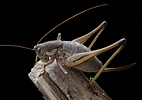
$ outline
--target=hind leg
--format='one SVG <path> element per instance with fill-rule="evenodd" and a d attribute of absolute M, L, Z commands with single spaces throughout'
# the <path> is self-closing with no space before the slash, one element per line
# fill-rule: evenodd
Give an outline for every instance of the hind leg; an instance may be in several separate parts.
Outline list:
<path fill-rule="evenodd" d="M 120 45 L 124 44 L 125 40 L 126 39 L 122 39 L 108 46 L 97 50 L 86 52 L 75 54 L 69 57 L 65 60 L 65 65 L 68 67 L 74 67 L 80 64 L 81 64 L 86 61 L 102 53 L 115 47 Z"/>
<path fill-rule="evenodd" d="M 94 78 L 93 78 L 89 84 L 90 85 L 95 82 L 95 81 L 100 75 L 104 70 L 106 67 L 115 56 L 123 49 L 126 43 L 126 40 L 124 39 L 122 44 L 113 54 L 106 62 L 102 67 L 97 73 Z"/>
<path fill-rule="evenodd" d="M 67 92 L 70 98 L 72 98 L 71 94 L 70 93 L 69 81 L 69 77 L 68 73 L 62 66 L 58 61 L 58 65 L 59 67 L 66 76 L 67 78 Z"/>
<path fill-rule="evenodd" d="M 83 44 L 95 33 L 99 30 L 100 30 L 90 45 L 89 48 L 91 48 L 101 33 L 102 33 L 105 28 L 107 24 L 106 20 L 105 22 L 104 20 L 100 25 L 89 33 L 76 39 L 75 39 L 71 41 L 77 42 L 81 44 Z"/>

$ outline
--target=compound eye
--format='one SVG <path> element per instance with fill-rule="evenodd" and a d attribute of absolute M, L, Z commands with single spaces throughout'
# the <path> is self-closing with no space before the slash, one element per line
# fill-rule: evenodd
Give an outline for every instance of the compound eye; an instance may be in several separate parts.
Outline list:
<path fill-rule="evenodd" d="M 37 48 L 37 52 L 40 53 L 41 52 L 41 48 Z"/>

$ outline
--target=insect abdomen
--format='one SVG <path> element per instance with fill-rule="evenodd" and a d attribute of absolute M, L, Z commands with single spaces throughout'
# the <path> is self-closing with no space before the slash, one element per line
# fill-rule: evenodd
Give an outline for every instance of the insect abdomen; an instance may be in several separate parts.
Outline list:
<path fill-rule="evenodd" d="M 91 51 L 90 49 L 83 45 L 79 43 L 70 41 L 62 41 L 62 45 L 60 49 L 58 49 L 58 61 L 62 62 L 63 66 L 64 64 L 64 59 L 66 59 L 71 56 L 78 53 L 87 52 Z M 86 72 L 96 72 L 101 68 L 102 64 L 100 60 L 96 57 L 94 57 L 90 59 L 85 62 L 84 62 L 81 64 L 73 67 L 73 68 Z"/>
<path fill-rule="evenodd" d="M 60 48 L 58 48 L 58 52 L 56 56 L 58 57 L 56 57 L 57 61 L 62 62 L 62 64 L 64 64 L 64 60 L 73 55 L 79 53 L 83 52 L 92 51 L 83 45 L 76 42 L 68 41 L 60 41 L 62 42 Z"/>
<path fill-rule="evenodd" d="M 70 53 L 71 55 L 83 52 L 92 51 L 90 49 L 83 45 L 79 43 L 70 41 L 62 41 L 63 43 L 62 49 L 66 52 Z"/>

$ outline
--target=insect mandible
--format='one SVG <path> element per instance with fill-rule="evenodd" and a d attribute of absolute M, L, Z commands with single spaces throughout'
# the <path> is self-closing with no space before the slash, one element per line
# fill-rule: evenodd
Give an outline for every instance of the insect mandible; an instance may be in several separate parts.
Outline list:
<path fill-rule="evenodd" d="M 126 43 L 126 39 L 124 38 L 106 47 L 96 50 L 91 51 L 91 48 L 94 44 L 99 36 L 103 31 L 105 28 L 107 24 L 106 21 L 103 21 L 99 26 L 89 33 L 85 35 L 71 41 L 61 41 L 61 35 L 59 32 L 57 39 L 57 40 L 47 42 L 39 44 L 44 37 L 58 27 L 64 23 L 77 16 L 85 12 L 98 7 L 107 5 L 108 4 L 104 4 L 96 6 L 85 10 L 67 19 L 56 26 L 54 27 L 41 38 L 38 42 L 34 49 L 29 48 L 21 46 L 13 45 L 0 45 L 1 46 L 5 46 L 18 47 L 27 49 L 31 50 L 35 50 L 36 54 L 37 54 L 36 59 L 36 63 L 37 61 L 37 57 L 39 57 L 44 64 L 47 65 L 51 64 L 56 58 L 57 63 L 61 66 L 69 67 L 72 68 L 85 72 L 97 72 L 97 73 L 90 83 L 91 84 L 99 77 L 102 72 L 118 71 L 121 70 L 126 69 L 135 65 L 135 63 L 123 67 L 111 68 L 106 68 L 107 66 L 114 57 L 122 50 Z M 97 57 L 97 55 L 98 55 L 117 46 L 120 46 L 115 52 L 106 62 L 103 66 L 102 63 Z M 95 32 L 99 31 L 98 33 L 90 45 L 87 47 L 83 45 Z M 65 73 L 64 69 L 63 70 Z"/>

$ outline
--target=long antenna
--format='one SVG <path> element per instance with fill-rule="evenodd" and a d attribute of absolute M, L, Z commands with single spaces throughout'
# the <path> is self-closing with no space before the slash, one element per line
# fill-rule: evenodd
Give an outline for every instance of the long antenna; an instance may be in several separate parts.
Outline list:
<path fill-rule="evenodd" d="M 39 44 L 44 37 L 58 27 L 64 23 L 77 16 L 85 12 L 95 8 L 107 5 L 109 4 L 101 4 L 103 5 L 98 5 L 87 9 L 80 12 L 69 18 L 60 23 L 47 32 L 38 42 L 37 45 Z"/>
<path fill-rule="evenodd" d="M 0 45 L 1 46 L 10 47 L 8 46 L 13 47 L 15 47 L 22 48 L 30 50 L 35 50 L 27 47 L 15 45 Z"/>

